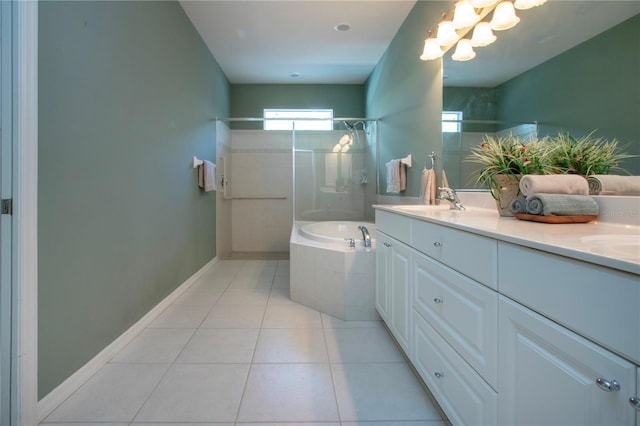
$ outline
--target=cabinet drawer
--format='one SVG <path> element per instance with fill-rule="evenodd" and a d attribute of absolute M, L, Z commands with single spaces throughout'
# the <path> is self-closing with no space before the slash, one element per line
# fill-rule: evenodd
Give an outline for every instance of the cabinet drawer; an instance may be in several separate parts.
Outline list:
<path fill-rule="evenodd" d="M 632 426 L 635 421 L 635 413 L 628 401 L 629 395 L 635 388 L 635 366 L 618 356 L 501 295 L 499 299 L 500 321 L 500 331 L 499 416 L 501 425 L 517 426 L 524 425 L 578 425 L 582 426 L 621 425 Z M 597 383 L 598 379 L 619 383 L 619 390 L 602 390 Z"/>
<path fill-rule="evenodd" d="M 640 362 L 640 283 L 637 275 L 610 269 L 592 264 L 502 242 L 499 245 L 499 288 L 501 293 L 562 324 L 576 332 L 601 344 L 615 352 L 638 363 Z"/>
<path fill-rule="evenodd" d="M 414 309 L 427 320 L 454 349 L 495 389 L 497 389 L 497 322 L 498 312 L 497 308 L 498 298 L 497 293 L 456 272 L 426 256 L 414 252 L 413 261 Z"/>
<path fill-rule="evenodd" d="M 404 243 L 409 244 L 410 240 L 411 230 L 410 231 L 411 222 L 409 218 L 400 215 L 379 210 L 375 210 L 375 219 L 376 229 L 385 233 Z"/>
<path fill-rule="evenodd" d="M 414 248 L 493 289 L 497 289 L 497 242 L 489 238 L 431 223 L 412 219 L 412 239 L 411 244 Z"/>
<path fill-rule="evenodd" d="M 413 314 L 414 337 L 415 341 L 413 358 L 416 369 L 453 425 L 497 425 L 497 393 L 458 355 L 415 310 Z"/>

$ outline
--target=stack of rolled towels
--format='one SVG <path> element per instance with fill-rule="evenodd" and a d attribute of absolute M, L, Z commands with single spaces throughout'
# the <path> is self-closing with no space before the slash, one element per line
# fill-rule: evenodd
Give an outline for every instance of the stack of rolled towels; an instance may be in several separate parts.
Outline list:
<path fill-rule="evenodd" d="M 597 216 L 599 212 L 599 206 L 589 195 L 589 184 L 583 176 L 564 174 L 562 175 L 526 175 L 521 178 L 519 185 L 521 194 L 511 204 L 512 213 L 520 213 L 547 216 Z"/>

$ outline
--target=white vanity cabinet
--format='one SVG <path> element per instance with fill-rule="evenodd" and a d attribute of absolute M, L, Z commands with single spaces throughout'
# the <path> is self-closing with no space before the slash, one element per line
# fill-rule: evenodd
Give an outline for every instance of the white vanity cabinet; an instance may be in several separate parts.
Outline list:
<path fill-rule="evenodd" d="M 499 338 L 500 342 L 499 361 L 499 424 L 507 426 L 571 425 L 578 426 L 635 425 L 635 413 L 628 400 L 631 392 L 636 389 L 636 367 L 631 363 L 513 301 L 500 295 L 499 313 Z"/>
<path fill-rule="evenodd" d="M 399 241 L 388 236 L 378 231 L 376 245 L 376 308 L 402 348 L 406 353 L 410 353 L 410 334 L 411 330 L 410 315 L 411 292 L 410 277 L 410 271 L 411 253 L 409 247 Z"/>
<path fill-rule="evenodd" d="M 419 217 L 377 209 L 378 249 L 376 307 L 440 406 L 454 425 L 539 426 L 573 425 L 578 426 L 640 425 L 640 274 L 573 258 L 561 250 L 549 252 L 534 248 L 518 236 L 518 223 L 506 222 L 511 234 L 468 232 L 461 227 L 468 212 L 454 217 L 455 223 Z M 540 225 L 540 232 L 553 232 L 555 228 Z"/>

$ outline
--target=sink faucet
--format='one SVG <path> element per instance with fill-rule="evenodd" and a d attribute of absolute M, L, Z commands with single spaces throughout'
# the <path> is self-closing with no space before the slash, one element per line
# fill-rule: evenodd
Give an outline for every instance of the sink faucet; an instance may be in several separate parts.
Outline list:
<path fill-rule="evenodd" d="M 449 201 L 450 205 L 450 209 L 455 210 L 465 210 L 465 207 L 461 203 L 459 199 L 455 190 L 447 187 L 439 187 L 440 194 L 437 198 L 441 200 L 445 200 Z"/>
<path fill-rule="evenodd" d="M 357 228 L 362 232 L 364 244 L 364 247 L 371 247 L 371 240 L 370 235 L 368 229 L 364 226 L 362 225 Z"/>

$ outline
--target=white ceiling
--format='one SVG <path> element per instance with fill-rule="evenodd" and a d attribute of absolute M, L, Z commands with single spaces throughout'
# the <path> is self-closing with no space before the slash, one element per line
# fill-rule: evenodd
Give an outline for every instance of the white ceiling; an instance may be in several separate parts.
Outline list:
<path fill-rule="evenodd" d="M 357 0 L 353 1 L 321 0 L 200 1 L 180 0 L 182 7 L 232 83 L 307 83 L 340 84 L 363 83 L 379 60 L 416 1 L 392 0 Z M 499 40 L 487 48 L 478 48 L 476 59 L 466 62 L 455 62 L 450 59 L 451 52 L 444 57 L 445 86 L 477 86 L 492 87 L 578 44 L 640 12 L 640 0 L 585 0 L 549 0 L 545 5 L 526 11 L 517 11 L 522 21 L 513 29 L 496 33 Z M 454 1 L 422 0 L 442 2 L 442 12 L 453 8 Z M 352 28 L 346 32 L 335 31 L 333 27 L 345 23 Z M 289 77 L 292 72 L 301 74 L 296 78 Z"/>

